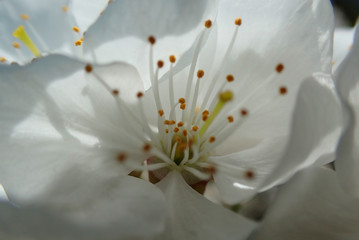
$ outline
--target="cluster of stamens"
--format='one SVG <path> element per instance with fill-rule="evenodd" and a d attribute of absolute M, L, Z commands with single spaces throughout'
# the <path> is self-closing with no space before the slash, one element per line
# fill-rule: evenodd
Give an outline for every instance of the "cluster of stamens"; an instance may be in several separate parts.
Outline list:
<path fill-rule="evenodd" d="M 223 109 L 235 96 L 231 90 L 223 90 L 228 85 L 235 81 L 235 77 L 231 74 L 227 74 L 217 93 L 213 92 L 214 86 L 220 75 L 220 68 L 211 80 L 206 79 L 209 83 L 203 99 L 199 99 L 200 83 L 205 77 L 205 70 L 199 69 L 195 75 L 196 65 L 206 31 L 211 28 L 212 22 L 208 20 L 204 24 L 205 28 L 200 33 L 188 75 L 185 96 L 175 100 L 174 93 L 174 81 L 173 68 L 177 58 L 173 55 L 169 56 L 168 86 L 170 108 L 165 110 L 162 106 L 160 90 L 158 79 L 159 72 L 165 65 L 164 61 L 160 60 L 154 66 L 153 61 L 153 48 L 156 42 L 156 38 L 152 36 L 148 37 L 150 48 L 149 60 L 150 64 L 150 76 L 155 104 L 157 109 L 157 131 L 154 131 L 148 123 L 143 104 L 144 92 L 138 92 L 137 95 L 140 112 L 140 116 L 135 116 L 129 111 L 127 115 L 133 116 L 139 124 L 144 124 L 145 137 L 140 140 L 144 143 L 141 150 L 149 155 L 143 166 L 136 166 L 134 170 L 147 170 L 152 172 L 164 168 L 170 170 L 187 171 L 202 180 L 208 180 L 215 171 L 216 166 L 207 161 L 210 152 L 217 146 L 223 143 L 248 116 L 250 111 L 241 104 L 233 108 L 230 115 L 223 116 Z M 119 105 L 124 104 L 120 99 L 120 91 L 116 89 L 111 89 L 101 77 L 94 73 L 93 74 L 115 98 Z M 235 41 L 238 29 L 242 22 L 239 17 L 235 22 L 236 27 L 222 64 L 226 61 Z M 117 161 L 126 164 L 129 154 L 125 151 L 121 151 L 117 157 Z M 284 65 L 280 63 L 274 68 L 278 74 L 284 70 Z M 253 178 L 254 173 L 251 169 L 243 174 L 248 179 Z M 288 92 L 286 86 L 280 86 L 279 95 L 284 95 Z M 86 72 L 90 73 L 94 70 L 90 64 L 85 67 Z M 127 111 L 125 106 L 121 106 L 122 111 Z"/>

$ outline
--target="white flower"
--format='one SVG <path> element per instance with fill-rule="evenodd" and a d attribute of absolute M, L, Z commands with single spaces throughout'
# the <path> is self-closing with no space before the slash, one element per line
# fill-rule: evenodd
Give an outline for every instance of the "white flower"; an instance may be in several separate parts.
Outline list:
<path fill-rule="evenodd" d="M 336 169 L 340 182 L 346 191 L 350 193 L 354 196 L 359 197 L 359 177 L 358 173 L 359 169 L 358 167 L 359 161 L 358 144 L 358 112 L 359 106 L 358 89 L 359 77 L 358 73 L 359 53 L 359 30 L 357 25 L 356 30 L 354 44 L 348 55 L 336 71 L 336 81 L 337 87 L 344 105 L 344 110 L 347 127 L 341 139 L 338 149 L 337 158 L 335 164 Z"/>
<path fill-rule="evenodd" d="M 114 1 L 94 26 L 87 32 L 84 44 L 93 47 L 115 36 L 130 44 L 116 46 L 110 44 L 110 50 L 131 63 L 136 63 L 137 57 L 141 57 L 135 68 L 125 63 L 114 63 L 106 65 L 86 64 L 60 56 L 51 56 L 40 59 L 25 67 L 1 67 L 0 121 L 2 130 L 0 148 L 3 155 L 0 164 L 0 179 L 11 201 L 24 206 L 34 202 L 51 206 L 55 212 L 73 221 L 93 226 L 102 224 L 97 216 L 106 217 L 102 223 L 115 222 L 123 227 L 132 212 L 122 215 L 127 205 L 120 203 L 122 199 L 143 199 L 150 196 L 151 201 L 143 201 L 142 211 L 147 216 L 156 216 L 149 226 L 138 233 L 158 234 L 165 227 L 160 239 L 218 239 L 224 235 L 230 239 L 245 238 L 255 226 L 252 222 L 211 203 L 191 188 L 207 182 L 213 177 L 224 201 L 231 204 L 248 199 L 255 193 L 284 181 L 298 170 L 311 164 L 320 157 L 320 164 L 334 160 L 332 155 L 340 128 L 340 119 L 333 114 L 331 105 L 323 107 L 322 116 L 326 119 L 325 123 L 308 121 L 306 94 L 312 85 L 304 85 L 295 110 L 295 102 L 300 84 L 314 73 L 316 80 L 309 81 L 331 90 L 330 78 L 331 66 L 332 9 L 329 1 L 239 1 L 219 1 L 218 16 L 198 26 L 197 21 L 211 15 L 217 6 L 199 2 L 210 9 L 198 12 L 201 18 L 181 24 L 178 19 L 192 19 L 193 15 L 171 15 L 167 8 L 161 8 L 162 1 L 158 0 L 147 4 L 131 1 Z M 164 195 L 155 191 L 149 183 L 141 182 L 141 186 L 148 185 L 150 189 L 140 198 L 130 191 L 138 184 L 126 184 L 128 174 L 148 170 L 150 182 L 160 181 L 157 185 Z M 134 38 L 122 32 L 115 33 L 119 22 L 129 26 L 147 25 L 141 28 L 134 27 Z M 104 49 L 89 51 L 99 62 Z M 168 7 L 181 6 L 178 1 L 166 1 Z M 183 9 L 196 14 L 196 9 L 184 4 Z M 171 45 L 172 40 L 177 38 L 184 42 Z M 157 198 L 160 203 L 158 209 L 152 208 Z M 134 201 L 132 209 L 138 207 L 141 201 Z M 189 29 L 193 30 L 178 36 L 166 35 L 182 33 Z M 117 197 L 122 208 L 115 207 Z M 136 52 L 127 56 L 125 49 Z M 146 91 L 143 82 L 152 86 Z M 141 15 L 132 14 L 135 10 L 145 14 Z M 126 13 L 116 14 L 123 7 Z M 301 141 L 309 135 L 311 141 Z M 288 141 L 292 148 L 285 149 Z M 128 42 L 136 39 L 134 46 Z M 160 208 L 167 206 L 167 212 Z M 187 25 L 196 24 L 192 29 Z"/>
<path fill-rule="evenodd" d="M 21 1 L 23 0 L 0 0 L 0 13 L 1 17 L 0 26 L 1 31 L 0 44 L 0 63 L 11 63 L 15 62 L 21 64 L 28 63 L 31 59 L 52 53 L 61 53 L 81 57 L 82 55 L 82 48 L 75 45 L 83 36 L 83 34 L 99 15 L 106 5 L 105 0 L 98 0 L 86 1 L 86 6 L 79 1 L 69 0 L 51 0 L 47 1 L 35 0 Z"/>

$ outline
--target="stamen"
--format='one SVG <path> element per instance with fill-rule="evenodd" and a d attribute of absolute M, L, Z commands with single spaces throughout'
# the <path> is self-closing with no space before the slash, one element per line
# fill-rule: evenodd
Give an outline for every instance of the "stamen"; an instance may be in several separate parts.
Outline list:
<path fill-rule="evenodd" d="M 180 105 L 180 108 L 183 110 L 187 109 L 186 108 L 186 104 L 184 103 Z"/>
<path fill-rule="evenodd" d="M 255 176 L 254 172 L 250 170 L 247 170 L 245 173 L 245 177 L 248 179 L 253 179 Z"/>
<path fill-rule="evenodd" d="M 230 74 L 226 76 L 227 83 L 228 82 L 233 82 L 234 80 L 234 79 L 233 75 Z"/>
<path fill-rule="evenodd" d="M 75 26 L 73 26 L 72 30 L 73 28 L 73 32 L 74 31 L 77 33 L 79 33 L 79 28 Z"/>
<path fill-rule="evenodd" d="M 115 89 L 113 90 L 112 91 L 113 95 L 117 96 L 119 94 L 119 90 Z"/>
<path fill-rule="evenodd" d="M 14 48 L 18 49 L 22 46 L 17 42 L 13 42 L 12 44 Z"/>
<path fill-rule="evenodd" d="M 211 177 L 211 175 L 204 173 L 194 168 L 190 167 L 186 165 L 184 165 L 183 168 L 192 174 L 196 177 L 201 180 L 209 180 Z"/>
<path fill-rule="evenodd" d="M 7 61 L 8 60 L 4 57 L 1 57 L 0 59 L 0 63 L 1 61 L 2 63 Z"/>
<path fill-rule="evenodd" d="M 205 27 L 207 28 L 211 28 L 212 25 L 212 21 L 210 20 L 206 20 L 204 24 Z"/>
<path fill-rule="evenodd" d="M 170 106 L 174 106 L 174 95 L 173 78 L 173 64 L 175 63 L 176 59 L 174 55 L 172 55 L 169 57 L 169 61 L 171 62 L 170 66 L 169 79 L 169 90 L 170 102 Z M 172 117 L 174 116 L 169 116 Z"/>
<path fill-rule="evenodd" d="M 161 109 L 162 110 L 158 110 L 159 117 L 160 115 L 162 117 L 164 115 L 164 111 Z"/>
<path fill-rule="evenodd" d="M 171 63 L 175 63 L 176 61 L 176 57 L 173 55 L 172 54 L 169 58 L 169 60 Z"/>
<path fill-rule="evenodd" d="M 143 151 L 145 152 L 149 152 L 151 149 L 152 148 L 150 144 L 148 143 L 146 143 L 143 147 Z"/>
<path fill-rule="evenodd" d="M 244 117 L 248 115 L 248 110 L 246 109 L 241 109 L 240 113 L 242 114 L 240 115 Z"/>
<path fill-rule="evenodd" d="M 64 12 L 68 12 L 69 10 L 70 9 L 66 6 L 62 6 L 62 11 Z"/>
<path fill-rule="evenodd" d="M 235 25 L 236 25 L 240 26 L 242 23 L 242 19 L 240 18 L 236 18 L 235 21 Z"/>
<path fill-rule="evenodd" d="M 216 138 L 214 136 L 210 136 L 209 141 L 211 143 L 215 142 Z"/>
<path fill-rule="evenodd" d="M 21 25 L 16 29 L 15 30 L 12 35 L 22 41 L 28 48 L 33 54 L 36 57 L 41 57 L 41 53 L 40 52 L 26 32 L 23 26 Z"/>
<path fill-rule="evenodd" d="M 198 126 L 193 126 L 192 129 L 192 131 L 196 132 L 199 128 Z"/>
<path fill-rule="evenodd" d="M 197 76 L 198 78 L 196 83 L 195 90 L 192 101 L 192 105 L 190 111 L 189 117 L 189 121 L 195 122 L 195 116 L 193 120 L 192 121 L 193 115 L 194 113 L 195 115 L 195 107 L 197 103 L 198 98 L 198 94 L 200 85 L 200 79 L 203 78 L 204 74 L 205 74 L 203 70 L 198 70 L 197 72 Z"/>
<path fill-rule="evenodd" d="M 186 137 L 187 137 L 187 135 L 188 133 L 186 129 L 185 128 L 182 132 L 183 136 Z"/>
<path fill-rule="evenodd" d="M 154 45 L 156 41 L 155 37 L 151 36 L 148 37 L 148 41 L 149 41 L 151 45 Z"/>
<path fill-rule="evenodd" d="M 121 163 L 122 163 L 127 159 L 127 155 L 125 153 L 121 153 L 117 155 L 117 161 Z"/>
<path fill-rule="evenodd" d="M 176 126 L 181 127 L 185 124 L 181 121 L 176 124 L 178 125 Z"/>
<path fill-rule="evenodd" d="M 88 64 L 85 66 L 85 70 L 87 73 L 91 73 L 93 69 L 92 65 Z"/>
<path fill-rule="evenodd" d="M 161 60 L 160 59 L 157 63 L 158 68 L 162 68 L 164 66 L 164 62 Z"/>
<path fill-rule="evenodd" d="M 233 116 L 228 116 L 227 118 L 229 123 L 232 123 L 234 120 Z"/>
<path fill-rule="evenodd" d="M 287 94 L 287 88 L 283 86 L 279 88 L 279 91 L 280 95 L 284 95 Z"/>
<path fill-rule="evenodd" d="M 81 46 L 83 41 L 81 39 L 76 41 L 75 40 L 75 44 L 74 42 L 75 46 Z"/>
<path fill-rule="evenodd" d="M 180 98 L 178 101 L 179 103 L 184 104 L 185 103 L 185 99 L 184 98 Z"/>
<path fill-rule="evenodd" d="M 284 69 L 284 65 L 281 63 L 279 63 L 276 67 L 276 71 L 279 73 L 281 73 Z"/>
<path fill-rule="evenodd" d="M 173 130 L 175 133 L 179 132 L 179 128 L 175 127 Z"/>
<path fill-rule="evenodd" d="M 26 14 L 22 14 L 21 13 L 20 18 L 25 21 L 29 20 L 29 16 Z"/>
<path fill-rule="evenodd" d="M 143 93 L 142 92 L 138 92 L 137 94 L 137 98 L 139 98 L 143 97 Z"/>

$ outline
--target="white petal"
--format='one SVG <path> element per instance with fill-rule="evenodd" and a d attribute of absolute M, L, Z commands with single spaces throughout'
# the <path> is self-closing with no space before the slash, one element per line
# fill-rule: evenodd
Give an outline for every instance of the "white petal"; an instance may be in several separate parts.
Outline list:
<path fill-rule="evenodd" d="M 257 233 L 253 238 L 254 240 L 269 239 L 291 239 L 295 240 L 310 239 L 322 240 L 326 239 L 341 240 L 353 240 L 358 239 L 359 235 L 358 227 L 359 221 L 358 209 L 359 207 L 359 200 L 351 198 L 343 192 L 337 181 L 336 175 L 332 170 L 313 167 L 300 173 L 282 187 L 278 195 L 269 209 Z"/>
<path fill-rule="evenodd" d="M 157 39 L 154 49 L 154 60 L 161 59 L 167 61 L 169 56 L 173 54 L 178 57 L 191 47 L 203 26 L 204 20 L 210 18 L 214 19 L 216 12 L 216 1 L 206 1 L 202 0 L 198 1 L 159 0 L 148 2 L 128 0 L 119 0 L 111 2 L 109 6 L 98 21 L 86 32 L 84 49 L 86 54 L 93 60 L 101 62 L 107 62 L 115 60 L 122 60 L 134 65 L 139 69 L 141 77 L 144 81 L 148 81 L 149 71 L 149 59 L 148 55 L 149 49 L 148 37 L 153 36 Z"/>
<path fill-rule="evenodd" d="M 42 58 L 23 68 L 15 66 L 2 66 L 0 80 L 0 109 L 3 113 L 0 117 L 1 134 L 0 145 L 2 156 L 0 163 L 0 182 L 4 187 L 13 201 L 23 202 L 46 190 L 47 185 L 51 183 L 55 173 L 61 173 L 76 164 L 82 164 L 88 169 L 104 168 L 109 177 L 128 173 L 131 169 L 118 163 L 117 156 L 124 150 L 128 151 L 128 157 L 140 162 L 147 158 L 145 153 L 141 150 L 143 146 L 141 141 L 133 137 L 128 126 L 117 120 L 122 118 L 116 106 L 116 102 L 112 94 L 87 74 L 84 69 L 85 64 L 65 57 L 53 56 Z M 129 103 L 134 100 L 135 92 L 141 88 L 141 82 L 136 71 L 130 66 L 123 64 L 114 64 L 100 67 L 93 66 L 93 70 L 105 78 L 110 86 L 123 91 L 123 101 Z M 127 77 L 132 80 L 131 84 L 125 84 L 120 77 Z M 139 151 L 131 152 L 137 146 Z M 133 95 L 127 97 L 126 92 Z"/>
<path fill-rule="evenodd" d="M 214 204 L 196 192 L 187 184 L 179 173 L 173 171 L 157 184 L 159 188 L 163 191 L 167 200 L 168 207 L 167 224 L 161 239 L 199 239 L 221 239 L 224 235 L 226 239 L 245 239 L 251 232 L 254 228 L 256 224 L 228 210 Z"/>
<path fill-rule="evenodd" d="M 113 238 L 123 236 L 133 236 L 138 237 L 161 233 L 164 227 L 166 207 L 165 199 L 161 191 L 152 184 L 144 180 L 128 176 L 122 177 L 110 177 L 100 170 L 84 171 L 79 167 L 75 167 L 62 175 L 57 175 L 57 180 L 49 188 L 47 192 L 40 196 L 38 202 L 44 203 L 56 213 L 72 222 L 84 227 L 94 228 L 108 233 Z"/>
<path fill-rule="evenodd" d="M 327 75 L 317 74 L 307 80 L 303 83 L 299 92 L 293 118 L 292 127 L 290 138 L 286 152 L 276 168 L 263 184 L 263 186 L 269 187 L 284 181 L 287 178 L 295 174 L 298 170 L 313 164 L 325 164 L 335 159 L 334 154 L 342 126 L 341 109 L 339 101 L 335 91 L 331 76 Z"/>
<path fill-rule="evenodd" d="M 208 160 L 216 165 L 216 173 L 214 174 L 214 178 L 216 185 L 220 191 L 220 195 L 223 201 L 231 205 L 236 204 L 253 196 L 257 191 L 257 189 L 260 185 L 272 172 L 280 159 L 282 152 L 277 146 L 284 145 L 286 138 L 280 138 L 274 139 L 270 139 L 264 140 L 254 147 L 247 149 L 228 155 L 213 157 L 211 156 Z M 250 170 L 253 174 L 253 177 L 247 177 L 245 173 Z"/>
<path fill-rule="evenodd" d="M 333 57 L 333 68 L 334 68 L 333 72 L 335 72 L 338 67 L 342 62 L 349 52 L 353 45 L 354 38 L 355 28 L 336 28 L 335 31 L 334 36 Z"/>
<path fill-rule="evenodd" d="M 72 14 L 73 14 L 77 24 L 80 29 L 84 32 L 88 29 L 89 26 L 93 24 L 98 17 L 100 17 L 101 12 L 106 8 L 109 1 L 107 0 L 90 0 L 86 1 L 76 0 L 72 0 L 70 4 L 70 9 Z"/>
<path fill-rule="evenodd" d="M 335 164 L 340 181 L 345 190 L 353 194 L 354 196 L 359 197 L 359 158 L 358 145 L 359 147 L 358 136 L 359 98 L 358 92 L 359 90 L 359 76 L 358 71 L 359 57 L 359 27 L 356 27 L 356 33 L 355 42 L 353 47 L 347 58 L 343 61 L 336 72 L 336 79 L 339 92 L 344 103 L 345 114 L 348 126 L 341 139 L 338 149 L 338 155 Z"/>
<path fill-rule="evenodd" d="M 0 205 L 1 212 L 0 223 L 0 236 L 11 236 L 15 239 L 27 239 L 31 237 L 35 239 L 75 239 L 128 239 L 148 237 L 159 233 L 163 230 L 165 217 L 165 200 L 161 191 L 153 185 L 142 180 L 133 177 L 111 178 L 97 175 L 97 172 L 87 173 L 76 167 L 60 177 L 58 182 L 43 196 L 42 203 L 46 202 L 48 207 L 40 206 L 40 201 L 31 206 L 17 209 L 13 207 Z"/>
<path fill-rule="evenodd" d="M 306 66 L 313 71 L 321 71 L 330 73 L 331 67 L 332 43 L 332 38 L 334 27 L 334 19 L 332 6 L 330 2 L 325 0 L 297 0 L 284 2 L 280 0 L 270 1 L 261 0 L 257 1 L 246 0 L 242 1 L 237 1 L 225 0 L 220 2 L 218 18 L 219 30 L 219 34 L 223 39 L 230 38 L 231 32 L 227 28 L 232 28 L 234 19 L 238 17 L 242 17 L 242 23 L 239 33 L 239 43 L 234 46 L 233 53 L 239 54 L 245 50 L 252 50 L 257 53 L 266 53 L 266 60 L 270 61 L 280 61 L 289 67 L 293 64 L 299 68 L 298 71 L 306 71 Z M 307 77 L 309 75 L 304 75 L 299 78 Z"/>

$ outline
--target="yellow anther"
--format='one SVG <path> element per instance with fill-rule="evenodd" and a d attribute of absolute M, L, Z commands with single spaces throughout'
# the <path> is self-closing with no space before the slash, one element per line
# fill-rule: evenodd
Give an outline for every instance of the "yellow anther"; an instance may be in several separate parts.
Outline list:
<path fill-rule="evenodd" d="M 212 25 L 212 21 L 210 20 L 206 20 L 204 24 L 205 27 L 207 28 L 211 28 Z"/>
<path fill-rule="evenodd" d="M 184 104 L 185 103 L 185 99 L 184 98 L 180 98 L 178 101 L 179 103 Z"/>
<path fill-rule="evenodd" d="M 29 16 L 26 14 L 22 14 L 21 13 L 20 18 L 25 21 L 28 20 L 29 20 Z"/>
<path fill-rule="evenodd" d="M 80 40 L 82 39 L 78 40 L 74 43 L 76 47 L 77 46 L 81 46 L 82 44 L 82 40 Z"/>
<path fill-rule="evenodd" d="M 1 57 L 0 59 L 0 63 L 1 61 L 2 63 L 7 61 L 8 60 L 4 57 Z"/>
<path fill-rule="evenodd" d="M 215 142 L 216 138 L 214 136 L 210 136 L 209 141 L 211 143 Z"/>
<path fill-rule="evenodd" d="M 193 126 L 192 129 L 192 131 L 196 132 L 199 128 L 198 126 Z"/>
<path fill-rule="evenodd" d="M 240 18 L 236 18 L 235 21 L 235 25 L 236 25 L 240 26 L 242 23 L 242 19 Z"/>
<path fill-rule="evenodd" d="M 176 123 L 176 121 L 175 120 L 171 120 L 169 124 L 170 125 L 175 125 Z"/>
<path fill-rule="evenodd" d="M 206 121 L 208 119 L 208 115 L 203 115 L 202 117 L 202 121 Z"/>
<path fill-rule="evenodd" d="M 232 123 L 234 120 L 233 116 L 228 116 L 227 118 L 229 123 Z"/>
<path fill-rule="evenodd" d="M 202 116 L 207 115 L 209 115 L 209 111 L 208 110 L 204 110 L 202 113 Z"/>
<path fill-rule="evenodd" d="M 79 32 L 79 28 L 75 26 L 71 29 L 74 29 L 72 30 L 78 33 Z"/>
<path fill-rule="evenodd" d="M 182 132 L 183 136 L 186 137 L 188 133 L 186 129 L 185 128 Z"/>
<path fill-rule="evenodd" d="M 164 114 L 164 111 L 161 109 L 159 110 L 158 111 L 159 116 L 161 116 L 161 118 Z"/>
<path fill-rule="evenodd" d="M 226 102 L 232 100 L 233 96 L 233 93 L 232 92 L 228 90 L 229 91 L 226 91 L 222 93 L 221 92 L 219 96 L 220 100 L 221 101 Z"/>
<path fill-rule="evenodd" d="M 245 177 L 248 179 L 253 179 L 255 176 L 254 172 L 250 170 L 247 170 L 245 173 Z"/>
<path fill-rule="evenodd" d="M 181 121 L 176 124 L 178 125 L 176 126 L 181 127 L 185 124 Z"/>
<path fill-rule="evenodd" d="M 62 11 L 64 12 L 68 12 L 69 8 L 66 6 L 62 6 Z"/>
<path fill-rule="evenodd" d="M 14 42 L 12 43 L 13 47 L 17 49 L 21 47 L 21 46 L 18 42 Z"/>
<path fill-rule="evenodd" d="M 164 120 L 164 124 L 166 125 L 170 125 L 170 121 L 168 120 Z"/>
<path fill-rule="evenodd" d="M 168 133 L 169 131 L 169 129 L 165 129 L 165 133 Z"/>
<path fill-rule="evenodd" d="M 198 70 L 197 75 L 198 78 L 202 78 L 204 75 L 204 71 L 202 70 Z"/>
<path fill-rule="evenodd" d="M 175 127 L 173 131 L 176 133 L 179 131 L 179 128 Z"/>
<path fill-rule="evenodd" d="M 176 57 L 173 55 L 172 54 L 169 58 L 169 60 L 171 63 L 175 63 L 176 61 Z"/>
<path fill-rule="evenodd" d="M 184 103 L 180 105 L 180 109 L 185 110 L 186 106 L 186 104 Z"/>
<path fill-rule="evenodd" d="M 41 53 L 40 52 L 26 32 L 23 26 L 21 25 L 16 29 L 15 30 L 12 35 L 22 41 L 28 48 L 33 54 L 36 57 L 41 57 Z M 17 48 L 14 44 L 13 46 L 16 48 Z"/>

